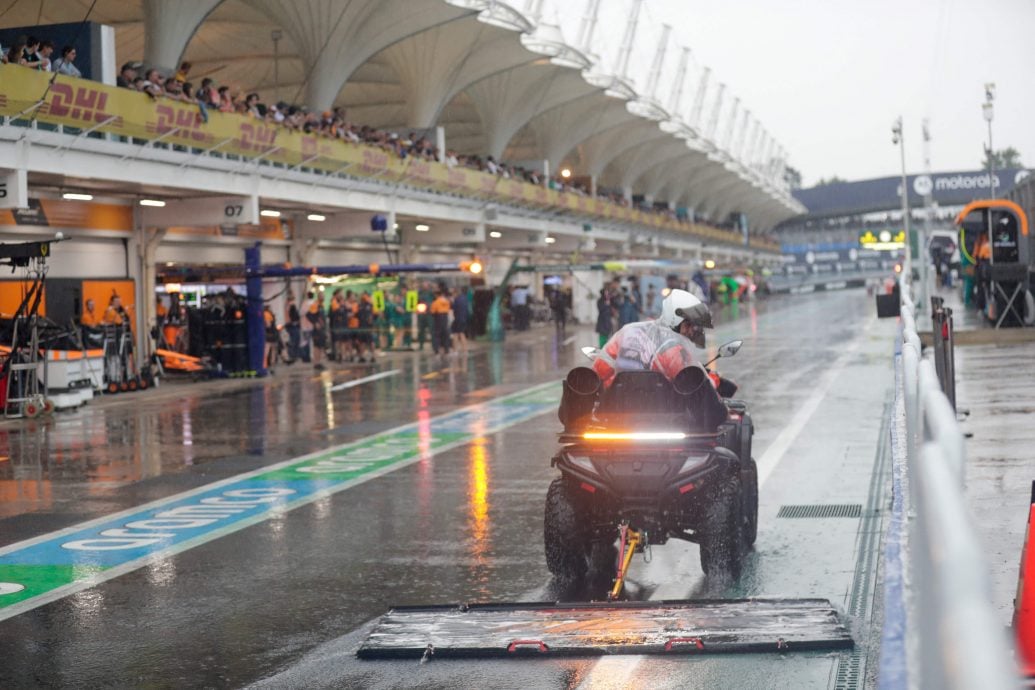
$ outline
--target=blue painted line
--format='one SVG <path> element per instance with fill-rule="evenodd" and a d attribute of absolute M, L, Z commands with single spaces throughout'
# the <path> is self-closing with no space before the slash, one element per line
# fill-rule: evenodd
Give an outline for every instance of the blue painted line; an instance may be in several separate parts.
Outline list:
<path fill-rule="evenodd" d="M 0 548 L 0 585 L 13 585 L 0 588 L 0 621 L 170 556 L 422 460 L 555 410 L 560 398 L 561 386 L 552 382 L 426 420 L 411 423 L 356 441 L 262 468 L 108 516 Z"/>
<path fill-rule="evenodd" d="M 884 610 L 877 683 L 878 688 L 890 690 L 908 686 L 908 661 L 906 641 L 907 605 L 905 598 L 903 551 L 907 533 L 904 508 L 907 468 L 905 422 L 904 379 L 902 356 L 902 335 L 900 327 L 895 346 L 896 391 L 892 423 L 890 427 L 892 460 L 892 503 L 891 514 L 885 538 L 884 571 Z"/>

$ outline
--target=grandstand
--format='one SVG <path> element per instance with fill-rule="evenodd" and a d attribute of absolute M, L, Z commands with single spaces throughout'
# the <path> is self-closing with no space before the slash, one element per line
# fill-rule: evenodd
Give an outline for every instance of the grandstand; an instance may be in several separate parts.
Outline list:
<path fill-rule="evenodd" d="M 47 235 L 57 229 L 73 239 L 50 261 L 53 279 L 108 278 L 132 281 L 139 323 L 153 322 L 155 280 L 165 272 L 242 265 L 242 248 L 261 240 L 265 259 L 304 265 L 366 265 L 391 259 L 434 262 L 478 255 L 485 260 L 487 280 L 498 281 L 514 258 L 664 258 L 731 265 L 777 263 L 779 250 L 769 234 L 775 225 L 804 211 L 784 182 L 785 150 L 740 101 L 684 48 L 672 45 L 670 29 L 639 21 L 640 0 L 608 4 L 587 0 L 575 25 L 557 20 L 565 6 L 541 0 L 205 0 L 194 3 L 99 0 L 94 4 L 14 2 L 0 18 L 0 43 L 11 58 L 0 69 L 0 160 L 13 162 L 3 173 L 9 193 L 0 203 L 0 239 Z M 596 24 L 604 19 L 626 29 L 619 46 L 597 39 Z M 384 216 L 385 233 L 371 233 L 373 215 Z M 54 44 L 57 53 L 41 56 L 41 40 Z M 75 48 L 64 66 L 53 55 Z"/>
<path fill-rule="evenodd" d="M 96 77 L 147 93 L 158 101 L 201 103 L 206 112 L 238 113 L 278 127 L 377 147 L 401 158 L 412 157 L 463 166 L 581 196 L 598 195 L 617 204 L 718 226 L 747 222 L 755 232 L 766 232 L 778 220 L 801 210 L 785 191 L 779 147 L 720 85 L 708 85 L 708 72 L 659 49 L 653 88 L 645 95 L 625 73 L 609 74 L 597 57 L 592 26 L 583 26 L 577 39 L 570 41 L 542 15 L 543 3 L 418 0 L 411 2 L 320 2 L 288 3 L 230 0 L 197 3 L 188 8 L 163 2 L 98 2 L 89 20 L 113 27 L 114 61 Z M 20 29 L 45 35 L 29 21 L 68 23 L 82 18 L 82 7 L 67 3 L 44 7 L 17 2 L 2 20 L 9 36 Z M 657 94 L 661 74 L 670 73 L 672 99 L 661 108 Z M 115 63 L 132 69 L 113 74 Z"/>

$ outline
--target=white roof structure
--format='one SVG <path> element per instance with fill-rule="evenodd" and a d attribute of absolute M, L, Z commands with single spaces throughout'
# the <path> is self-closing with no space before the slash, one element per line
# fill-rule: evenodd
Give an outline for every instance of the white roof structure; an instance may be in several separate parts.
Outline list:
<path fill-rule="evenodd" d="M 696 214 L 722 223 L 732 211 L 746 213 L 752 231 L 764 231 L 805 210 L 790 194 L 784 181 L 785 151 L 743 105 L 694 60 L 689 48 L 672 46 L 668 27 L 649 27 L 640 17 L 640 0 L 445 0 L 98 0 L 88 20 L 115 26 L 117 63 L 138 59 L 171 72 L 183 59 L 192 62 L 191 81 L 208 76 L 236 91 L 257 91 L 266 102 L 285 101 L 320 110 L 343 105 L 350 121 L 390 131 L 444 126 L 448 149 L 529 165 L 571 168 L 576 177 L 591 177 L 595 185 L 695 209 Z M 0 21 L 4 27 L 81 21 L 93 0 L 71 0 L 59 3 L 17 2 Z M 625 30 L 620 45 L 595 37 L 602 16 Z"/>

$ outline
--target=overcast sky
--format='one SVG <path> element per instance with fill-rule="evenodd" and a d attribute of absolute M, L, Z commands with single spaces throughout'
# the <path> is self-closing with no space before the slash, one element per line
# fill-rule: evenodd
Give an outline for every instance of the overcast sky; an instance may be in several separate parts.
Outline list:
<path fill-rule="evenodd" d="M 890 124 L 900 113 L 904 120 L 907 168 L 910 173 L 923 171 L 921 121 L 930 118 L 932 170 L 936 171 L 979 169 L 988 130 L 981 111 L 985 81 L 997 83 L 993 134 L 995 148 L 1016 147 L 1025 165 L 1035 168 L 1035 0 L 644 0 L 632 68 L 639 88 L 645 85 L 663 21 L 673 25 L 672 38 L 658 95 L 662 103 L 669 102 L 680 46 L 690 46 L 698 74 L 702 64 L 713 68 L 713 79 L 727 83 L 727 94 L 738 96 L 788 151 L 790 164 L 801 170 L 806 186 L 833 174 L 851 180 L 899 174 L 898 149 L 891 144 Z M 617 52 L 632 0 L 603 0 L 595 44 Z M 575 39 L 584 0 L 554 0 L 566 35 Z M 688 111 L 693 95 L 692 87 L 683 107 Z"/>

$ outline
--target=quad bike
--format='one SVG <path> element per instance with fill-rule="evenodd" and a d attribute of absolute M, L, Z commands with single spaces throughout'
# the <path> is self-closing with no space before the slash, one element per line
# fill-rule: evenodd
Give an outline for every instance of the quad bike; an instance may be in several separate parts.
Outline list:
<path fill-rule="evenodd" d="M 700 544 L 701 564 L 706 576 L 739 577 L 744 555 L 757 536 L 758 487 L 757 467 L 751 456 L 752 423 L 744 402 L 731 399 L 738 387 L 694 364 L 671 380 L 654 371 L 625 371 L 617 374 L 610 388 L 604 390 L 596 373 L 588 367 L 575 367 L 566 378 L 559 416 L 566 428 L 561 436 L 562 447 L 551 462 L 562 473 L 549 487 L 546 502 L 544 532 L 547 566 L 556 577 L 570 581 L 612 572 L 615 577 L 608 598 L 618 598 L 633 554 L 676 538 Z M 743 341 L 734 341 L 720 347 L 717 358 L 735 355 Z M 583 348 L 588 357 L 596 356 L 594 348 Z"/>

